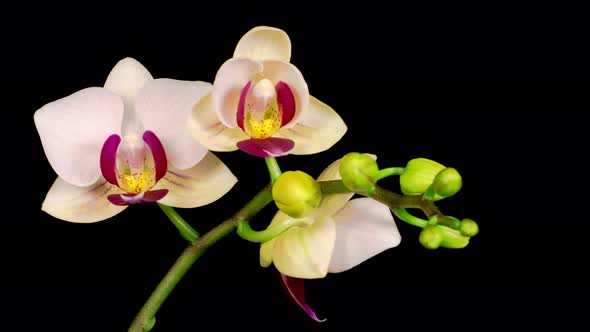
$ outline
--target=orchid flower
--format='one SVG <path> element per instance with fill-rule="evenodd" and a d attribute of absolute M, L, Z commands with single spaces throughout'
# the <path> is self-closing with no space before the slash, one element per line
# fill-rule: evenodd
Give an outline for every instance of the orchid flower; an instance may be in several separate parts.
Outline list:
<path fill-rule="evenodd" d="M 127 58 L 118 62 L 107 77 L 104 88 L 92 87 L 81 90 L 71 95 L 45 105 L 33 115 L 46 156 L 58 177 L 49 191 L 42 205 L 42 210 L 57 218 L 73 222 L 90 223 L 110 218 L 125 209 L 129 204 L 158 201 L 166 205 L 185 208 L 201 206 L 217 200 L 232 188 L 237 179 L 224 164 L 204 147 L 193 140 L 186 128 L 186 118 L 192 107 L 200 98 L 211 91 L 211 83 L 165 79 L 154 79 L 147 69 L 134 59 Z"/>
<path fill-rule="evenodd" d="M 233 57 L 225 62 L 217 72 L 211 93 L 202 98 L 194 107 L 189 120 L 189 127 L 195 139 L 213 151 L 233 151 L 239 149 L 247 153 L 260 157 L 274 157 L 289 154 L 314 154 L 325 150 L 337 143 L 347 130 L 346 125 L 334 110 L 309 94 L 308 87 L 300 71 L 290 63 L 291 45 L 288 35 L 282 30 L 276 28 L 261 26 L 251 30 L 242 37 L 236 46 Z"/>
<path fill-rule="evenodd" d="M 355 193 L 327 194 L 311 217 L 295 220 L 281 211 L 276 214 L 268 228 L 285 223 L 293 226 L 273 239 L 262 244 L 260 250 L 260 265 L 267 268 L 272 262 L 281 275 L 283 283 L 291 298 L 315 320 L 320 320 L 304 301 L 303 279 L 324 278 L 328 272 L 335 273 L 346 271 L 387 249 L 395 247 L 400 243 L 401 237 L 388 206 L 369 198 L 351 199 Z M 338 169 L 340 160 L 331 165 L 318 177 L 318 181 L 341 180 Z"/>

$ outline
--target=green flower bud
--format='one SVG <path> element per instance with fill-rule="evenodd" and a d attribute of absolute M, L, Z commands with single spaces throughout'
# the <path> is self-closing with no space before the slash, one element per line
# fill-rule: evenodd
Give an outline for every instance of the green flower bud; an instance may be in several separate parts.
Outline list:
<path fill-rule="evenodd" d="M 379 170 L 377 163 L 370 155 L 354 152 L 345 155 L 340 161 L 339 172 L 342 178 L 344 185 L 351 191 L 359 193 L 370 194 L 375 190 L 375 186 Z"/>
<path fill-rule="evenodd" d="M 460 233 L 464 236 L 468 237 L 472 237 L 478 234 L 479 230 L 479 228 L 477 224 L 474 220 L 467 218 L 462 220 L 460 229 Z"/>
<path fill-rule="evenodd" d="M 445 166 L 431 160 L 423 158 L 417 158 L 409 161 L 404 171 L 400 176 L 400 181 L 401 191 L 406 195 L 420 195 L 424 194 L 434 181 L 435 178 L 439 172 L 445 169 Z"/>
<path fill-rule="evenodd" d="M 446 168 L 437 174 L 432 184 L 432 187 L 435 194 L 435 200 L 444 198 L 449 197 L 454 195 L 461 189 L 462 185 L 462 179 L 460 175 L 456 169 L 452 168 Z"/>
<path fill-rule="evenodd" d="M 321 193 L 321 189 L 318 183 L 309 175 L 300 171 L 286 171 L 280 176 L 273 185 L 272 192 L 273 199 L 277 207 L 282 211 L 293 218 L 301 218 L 309 216 L 319 205 L 322 197 Z"/>
<path fill-rule="evenodd" d="M 437 249 L 441 244 L 443 240 L 443 232 L 441 231 L 439 226 L 426 226 L 421 232 L 419 236 L 419 242 L 427 249 Z"/>
<path fill-rule="evenodd" d="M 452 229 L 448 227 L 437 225 L 439 226 L 435 226 L 440 229 L 443 235 L 443 239 L 440 246 L 447 248 L 454 249 L 459 249 L 463 248 L 467 246 L 469 242 L 469 237 L 462 236 L 459 231 Z"/>

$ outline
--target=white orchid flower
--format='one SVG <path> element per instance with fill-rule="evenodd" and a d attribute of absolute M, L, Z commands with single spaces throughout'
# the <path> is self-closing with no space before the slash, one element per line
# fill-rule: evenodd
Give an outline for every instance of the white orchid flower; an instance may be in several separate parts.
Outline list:
<path fill-rule="evenodd" d="M 387 249 L 395 247 L 400 243 L 401 237 L 388 206 L 369 198 L 351 199 L 355 193 L 327 194 L 312 216 L 297 221 L 280 211 L 274 216 L 269 228 L 281 223 L 297 224 L 269 241 L 262 244 L 260 250 L 260 263 L 264 268 L 273 264 L 281 274 L 283 282 L 291 298 L 315 320 L 320 320 L 304 301 L 303 279 L 323 278 L 329 273 L 339 273 L 350 269 Z M 331 165 L 318 177 L 317 181 L 341 180 L 338 169 L 340 160 Z"/>
<path fill-rule="evenodd" d="M 58 176 L 42 204 L 42 210 L 57 218 L 71 222 L 90 223 L 110 218 L 125 209 L 129 204 L 158 201 L 169 206 L 187 208 L 205 205 L 218 199 L 231 189 L 237 180 L 228 168 L 204 147 L 193 140 L 186 127 L 186 118 L 194 104 L 211 91 L 211 84 L 197 81 L 182 81 L 167 79 L 154 79 L 144 66 L 134 59 L 127 58 L 118 62 L 107 77 L 104 88 L 94 87 L 83 89 L 71 95 L 45 105 L 33 115 L 47 159 Z"/>
<path fill-rule="evenodd" d="M 217 73 L 213 86 L 213 90 L 196 104 L 189 119 L 189 127 L 195 139 L 213 151 L 233 151 L 239 149 L 250 154 L 261 157 L 281 156 L 287 154 L 314 154 L 328 149 L 341 139 L 347 129 L 346 125 L 334 110 L 309 94 L 308 87 L 300 71 L 290 63 L 291 43 L 287 33 L 277 28 L 261 26 L 251 30 L 242 37 L 236 46 L 233 57 L 224 63 Z"/>

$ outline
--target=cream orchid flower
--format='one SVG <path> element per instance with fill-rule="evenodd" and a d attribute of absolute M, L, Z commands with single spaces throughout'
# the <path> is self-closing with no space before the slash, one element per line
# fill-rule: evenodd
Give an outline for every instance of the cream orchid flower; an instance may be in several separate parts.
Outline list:
<path fill-rule="evenodd" d="M 297 224 L 269 241 L 262 244 L 260 250 L 260 265 L 267 268 L 272 263 L 281 274 L 283 283 L 292 299 L 314 319 L 319 320 L 304 300 L 303 279 L 323 278 L 329 273 L 343 272 L 352 268 L 387 249 L 395 247 L 400 243 L 401 237 L 388 206 L 369 198 L 351 199 L 355 193 L 327 194 L 311 217 L 295 220 L 281 211 L 277 213 L 268 228 L 281 223 Z M 318 177 L 318 181 L 340 180 L 339 168 L 340 159 L 331 165 Z"/>
<path fill-rule="evenodd" d="M 186 118 L 192 107 L 200 98 L 211 91 L 211 83 L 165 79 L 154 79 L 147 69 L 134 59 L 127 58 L 118 62 L 107 77 L 104 88 L 94 87 L 84 89 L 64 98 L 47 104 L 34 113 L 34 119 L 47 158 L 58 176 L 42 204 L 42 210 L 57 218 L 72 222 L 89 223 L 110 218 L 125 209 L 129 204 L 158 201 L 169 206 L 187 208 L 205 205 L 218 199 L 231 189 L 237 180 L 228 168 L 204 147 L 193 140 L 186 128 Z"/>
<path fill-rule="evenodd" d="M 251 30 L 242 37 L 236 46 L 233 57 L 224 63 L 217 73 L 211 93 L 202 98 L 193 108 L 188 124 L 194 138 L 212 151 L 233 151 L 239 149 L 250 154 L 261 157 L 281 156 L 287 154 L 311 154 L 320 152 L 329 148 L 341 139 L 348 128 L 337 113 L 327 105 L 309 95 L 308 87 L 300 71 L 290 63 L 291 45 L 288 35 L 282 30 L 276 28 L 261 26 Z"/>

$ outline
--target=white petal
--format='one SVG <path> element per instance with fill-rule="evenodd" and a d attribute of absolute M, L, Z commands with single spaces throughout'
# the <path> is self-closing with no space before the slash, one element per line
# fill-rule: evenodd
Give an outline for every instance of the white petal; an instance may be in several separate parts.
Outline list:
<path fill-rule="evenodd" d="M 209 152 L 205 156 L 198 164 L 187 170 L 179 170 L 173 167 L 169 166 L 168 171 L 164 177 L 156 185 L 153 189 L 168 189 L 169 193 L 164 198 L 159 201 L 163 204 L 175 207 L 184 208 L 192 208 L 202 206 L 214 202 L 228 192 L 234 185 L 237 181 L 236 177 L 230 171 L 216 156 Z"/>
<path fill-rule="evenodd" d="M 341 118 L 332 108 L 311 96 L 310 97 L 308 110 L 301 115 L 297 124 L 290 128 L 283 127 L 276 136 L 290 139 L 295 142 L 295 148 L 288 153 L 301 155 L 318 153 L 328 149 L 341 139 L 347 130 L 347 127 Z"/>
<path fill-rule="evenodd" d="M 153 79 L 152 75 L 149 72 L 143 65 L 136 60 L 128 57 L 121 60 L 113 67 L 106 80 L 104 87 L 109 90 L 125 98 L 133 98 L 145 84 Z"/>
<path fill-rule="evenodd" d="M 226 127 L 237 128 L 237 109 L 241 92 L 245 85 L 254 78 L 257 74 L 261 72 L 263 68 L 260 62 L 244 58 L 232 59 L 228 60 L 221 66 L 216 75 L 212 95 L 212 104 L 219 119 Z"/>
<path fill-rule="evenodd" d="M 291 43 L 287 33 L 280 29 L 264 26 L 260 26 L 252 29 L 243 36 L 238 43 L 234 52 L 233 58 L 243 57 L 261 61 L 264 60 L 280 60 L 286 62 L 290 62 L 291 50 Z"/>
<path fill-rule="evenodd" d="M 263 62 L 264 68 L 262 75 L 272 81 L 275 86 L 280 80 L 288 84 L 294 94 L 296 106 L 296 111 L 292 120 L 287 124 L 282 125 L 287 128 L 294 126 L 297 123 L 300 116 L 305 112 L 307 112 L 310 97 L 308 87 L 301 72 L 293 65 L 286 62 L 275 60 L 268 60 Z"/>
<path fill-rule="evenodd" d="M 117 206 L 111 203 L 107 199 L 107 195 L 122 193 L 120 189 L 108 183 L 101 177 L 97 182 L 90 186 L 84 187 L 73 186 L 62 179 L 58 177 L 50 189 L 42 205 L 42 210 L 55 217 L 66 221 L 80 223 L 90 223 L 100 221 L 111 217 L 119 213 L 127 207 L 125 206 Z"/>
<path fill-rule="evenodd" d="M 347 270 L 380 253 L 387 249 L 395 247 L 401 242 L 401 236 L 397 228 L 388 206 L 369 198 L 362 198 L 349 201 L 341 211 L 333 217 L 336 227 L 336 240 L 334 249 L 329 268 L 329 273 L 335 273 Z"/>
<path fill-rule="evenodd" d="M 120 97 L 102 88 L 87 88 L 71 95 L 45 105 L 34 114 L 34 120 L 46 155 L 51 165 L 60 178 L 74 185 L 81 186 L 87 186 L 96 182 L 101 175 L 99 162 L 102 145 L 110 134 L 119 133 L 123 115 L 123 103 Z"/>
<path fill-rule="evenodd" d="M 204 96 L 212 91 L 212 84 L 198 81 L 185 81 L 166 79 L 157 79 L 147 83 L 140 91 L 135 100 L 135 108 L 146 130 L 151 130 L 159 137 L 165 149 L 168 160 L 178 169 L 187 169 L 193 166 L 205 156 L 207 149 L 192 138 L 186 124 L 187 119 L 194 105 Z"/>
<path fill-rule="evenodd" d="M 308 279 L 319 278 L 325 277 L 327 273 L 334 246 L 336 233 L 334 222 L 331 218 L 321 217 L 313 222 L 310 226 L 304 227 L 294 226 L 276 238 L 273 250 L 273 261 L 276 268 L 282 273 L 292 277 Z"/>
<path fill-rule="evenodd" d="M 192 134 L 193 138 L 210 150 L 215 151 L 233 151 L 237 150 L 237 142 L 250 138 L 239 128 L 228 128 L 220 121 L 215 112 L 212 102 L 211 94 L 209 94 L 200 99 L 198 103 L 194 106 L 192 111 L 189 115 L 187 125 L 189 132 Z"/>

